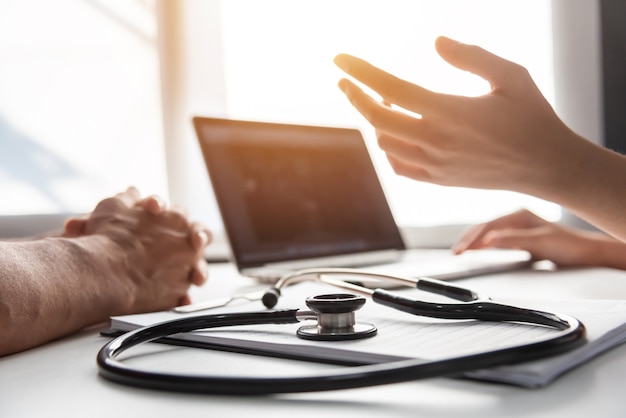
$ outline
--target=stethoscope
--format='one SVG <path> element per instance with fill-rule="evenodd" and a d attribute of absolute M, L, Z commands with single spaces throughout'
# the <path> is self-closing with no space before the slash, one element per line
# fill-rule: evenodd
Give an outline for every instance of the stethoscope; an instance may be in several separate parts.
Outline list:
<path fill-rule="evenodd" d="M 100 373 L 104 378 L 119 383 L 147 388 L 183 392 L 241 395 L 307 392 L 356 388 L 403 382 L 439 376 L 455 376 L 464 372 L 547 357 L 568 351 L 585 343 L 585 327 L 580 321 L 567 315 L 522 308 L 493 302 L 486 296 L 450 283 L 426 278 L 406 278 L 357 270 L 334 268 L 303 270 L 286 275 L 264 294 L 262 299 L 266 308 L 274 308 L 284 287 L 307 280 L 316 280 L 361 294 L 341 293 L 310 297 L 305 301 L 310 310 L 295 309 L 201 315 L 172 320 L 136 329 L 111 340 L 99 352 L 97 358 Z M 377 331 L 375 325 L 356 322 L 355 312 L 363 306 L 365 299 L 362 295 L 368 296 L 376 303 L 415 315 L 444 319 L 513 322 L 552 328 L 559 332 L 547 339 L 516 346 L 442 360 L 429 361 L 414 359 L 351 367 L 302 377 L 250 377 L 246 376 L 178 374 L 141 370 L 118 360 L 119 355 L 134 346 L 180 333 L 204 329 L 242 325 L 296 323 L 315 319 L 316 325 L 301 326 L 297 332 L 299 338 L 330 341 L 373 337 Z M 455 303 L 445 303 L 416 300 L 379 288 L 373 289 L 363 286 L 356 280 L 345 280 L 349 278 L 369 278 L 415 288 L 459 301 Z"/>

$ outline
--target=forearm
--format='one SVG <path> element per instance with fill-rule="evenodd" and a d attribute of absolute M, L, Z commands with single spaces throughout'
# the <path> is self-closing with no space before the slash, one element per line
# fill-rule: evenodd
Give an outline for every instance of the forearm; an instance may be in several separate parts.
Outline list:
<path fill-rule="evenodd" d="M 595 243 L 593 247 L 593 258 L 598 261 L 592 264 L 603 267 L 605 267 L 626 270 L 626 243 L 625 243 L 610 236 L 602 236 L 595 239 Z"/>
<path fill-rule="evenodd" d="M 113 272 L 112 268 L 120 261 L 113 257 L 101 257 L 102 254 L 113 254 L 110 241 L 103 237 L 93 236 L 72 240 L 57 238 L 15 243 L 0 243 L 0 328 L 3 334 L 0 339 L 0 355 L 17 352 L 76 331 L 84 327 L 108 319 L 108 313 L 124 310 L 120 303 L 124 300 L 123 293 L 129 289 L 116 289 L 112 285 L 104 286 L 105 282 Z"/>
<path fill-rule="evenodd" d="M 528 182 L 528 177 L 522 179 L 524 187 L 518 190 L 559 204 L 600 229 L 626 243 L 626 187 L 624 186 L 626 178 L 626 157 L 592 143 L 573 133 L 569 133 L 560 150 L 554 148 L 546 150 L 546 161 L 528 167 L 535 172 L 527 176 L 537 176 Z"/>
<path fill-rule="evenodd" d="M 590 168 L 587 176 L 581 180 L 581 184 L 576 195 L 571 197 L 569 206 L 574 213 L 622 241 L 626 243 L 626 189 L 625 185 L 626 175 L 626 157 L 609 150 L 602 149 L 598 156 L 592 159 Z"/>

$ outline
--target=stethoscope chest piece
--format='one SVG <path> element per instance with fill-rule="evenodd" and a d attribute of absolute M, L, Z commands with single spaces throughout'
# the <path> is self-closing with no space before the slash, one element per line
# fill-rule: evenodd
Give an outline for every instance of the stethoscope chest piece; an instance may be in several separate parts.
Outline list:
<path fill-rule="evenodd" d="M 366 338 L 376 335 L 377 330 L 374 325 L 367 323 L 357 323 L 355 317 L 355 311 L 359 309 L 364 305 L 365 301 L 364 297 L 351 294 L 326 294 L 307 298 L 306 303 L 309 308 L 317 314 L 317 324 L 303 326 L 298 329 L 297 334 L 301 339 L 325 341 L 352 340 Z"/>

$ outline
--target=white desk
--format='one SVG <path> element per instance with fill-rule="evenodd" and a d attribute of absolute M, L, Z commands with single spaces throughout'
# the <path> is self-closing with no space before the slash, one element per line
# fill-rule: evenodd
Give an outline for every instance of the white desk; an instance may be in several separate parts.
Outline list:
<path fill-rule="evenodd" d="M 521 416 L 544 417 L 626 417 L 626 346 L 619 347 L 561 377 L 547 388 L 531 390 L 494 384 L 440 378 L 364 389 L 264 397 L 236 397 L 170 393 L 128 387 L 109 382 L 98 376 L 95 360 L 96 354 L 105 341 L 98 333 L 104 325 L 23 353 L 0 359 L 0 417 L 253 417 L 405 417 L 409 416 L 432 417 L 501 417 Z M 493 297 L 582 298 L 626 299 L 626 272 L 602 269 L 579 271 L 541 272 L 517 272 L 463 280 L 463 284 L 486 292 Z M 200 367 L 237 372 L 252 368 L 257 370 L 295 369 L 327 366 L 235 354 L 149 344 L 144 347 L 147 353 L 159 353 L 138 360 L 157 364 L 191 364 Z M 217 266 L 212 269 L 210 283 L 203 288 L 193 290 L 196 298 L 228 292 L 234 285 L 249 283 L 240 278 L 235 279 L 231 266 Z"/>

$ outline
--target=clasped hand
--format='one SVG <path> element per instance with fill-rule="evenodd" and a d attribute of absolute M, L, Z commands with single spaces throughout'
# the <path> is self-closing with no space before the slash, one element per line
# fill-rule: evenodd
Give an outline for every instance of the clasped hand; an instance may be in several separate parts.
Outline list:
<path fill-rule="evenodd" d="M 65 225 L 65 237 L 75 237 L 93 235 L 101 235 L 114 243 L 125 262 L 116 267 L 117 277 L 109 280 L 119 280 L 127 291 L 127 312 L 140 312 L 170 308 L 174 306 L 191 303 L 187 292 L 191 284 L 202 285 L 206 280 L 208 268 L 204 256 L 204 250 L 210 239 L 210 231 L 201 224 L 188 221 L 184 212 L 176 207 L 168 209 L 161 199 L 155 196 L 141 198 L 138 191 L 133 187 L 124 192 L 100 202 L 88 217 L 69 219 Z"/>

